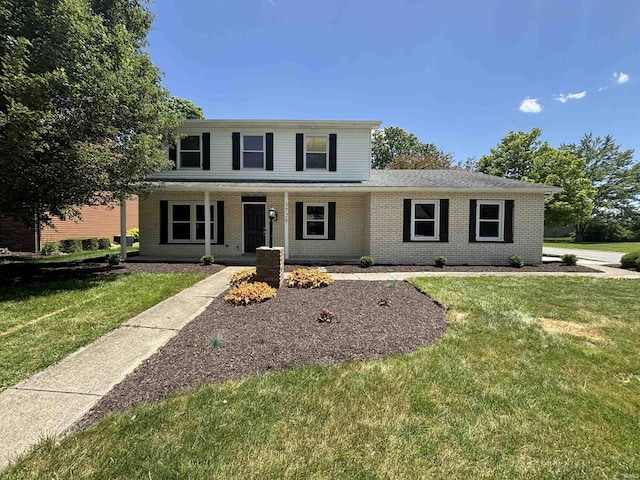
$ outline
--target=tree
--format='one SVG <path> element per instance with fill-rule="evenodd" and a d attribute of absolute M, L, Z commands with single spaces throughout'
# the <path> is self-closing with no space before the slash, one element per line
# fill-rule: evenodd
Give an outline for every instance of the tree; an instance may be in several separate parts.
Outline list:
<path fill-rule="evenodd" d="M 386 165 L 386 169 L 444 169 L 451 168 L 452 162 L 452 155 L 439 150 L 434 155 L 433 153 L 427 154 L 405 154 L 403 153 L 398 155 Z"/>
<path fill-rule="evenodd" d="M 30 225 L 37 216 L 44 223 L 49 223 L 53 217 L 66 218 L 77 214 L 77 206 L 105 204 L 149 188 L 144 179 L 151 173 L 169 168 L 165 146 L 176 138 L 175 130 L 181 118 L 167 92 L 161 85 L 161 75 L 143 49 L 153 16 L 141 0 L 3 0 L 0 9 L 0 169 L 0 217 L 10 215 L 19 217 Z"/>
<path fill-rule="evenodd" d="M 382 129 L 375 130 L 372 139 L 372 168 L 377 169 L 382 169 L 388 167 L 386 166 L 400 155 L 419 156 L 429 156 L 436 157 L 441 153 L 435 145 L 423 143 L 413 134 L 401 128 L 393 126 L 389 126 Z"/>
<path fill-rule="evenodd" d="M 554 194 L 545 200 L 545 225 L 552 227 L 571 225 L 587 221 L 592 217 L 594 188 L 584 172 L 585 160 L 571 153 L 554 148 L 539 139 L 541 133 L 540 129 L 535 128 L 530 132 L 511 132 L 503 138 L 496 148 L 491 148 L 491 155 L 483 155 L 478 162 L 478 171 L 485 173 L 515 179 L 534 182 L 561 187 L 564 191 Z"/>
<path fill-rule="evenodd" d="M 584 135 L 578 144 L 563 144 L 560 148 L 584 159 L 585 163 L 584 169 L 585 175 L 594 187 L 593 203 L 594 207 L 594 214 L 599 220 L 614 219 L 624 223 L 633 216 L 640 203 L 640 163 L 634 163 L 633 150 L 622 150 L 611 135 L 607 135 L 604 139 L 590 133 Z M 576 223 L 576 240 L 581 241 L 586 227 L 586 222 Z"/>
<path fill-rule="evenodd" d="M 173 96 L 168 99 L 168 105 L 169 109 L 180 117 L 180 119 L 203 119 L 204 117 L 203 112 L 201 107 L 197 107 L 189 100 L 178 97 Z"/>

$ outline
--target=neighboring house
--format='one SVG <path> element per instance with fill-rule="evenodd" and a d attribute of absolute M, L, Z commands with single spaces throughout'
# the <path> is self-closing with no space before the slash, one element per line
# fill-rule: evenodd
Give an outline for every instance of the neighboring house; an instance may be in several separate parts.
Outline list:
<path fill-rule="evenodd" d="M 445 255 L 449 264 L 506 264 L 510 255 L 520 255 L 529 264 L 541 262 L 545 195 L 559 189 L 461 170 L 371 170 L 371 131 L 381 125 L 376 121 L 201 120 L 186 120 L 182 129 L 185 136 L 168 154 L 177 167 L 173 170 L 152 176 L 159 186 L 149 197 L 140 200 L 140 255 L 144 257 L 197 259 L 208 253 L 226 259 L 250 256 L 269 239 L 268 208 L 274 207 L 279 217 L 273 224 L 273 246 L 284 246 L 286 259 L 291 262 L 307 259 L 352 260 L 366 254 L 381 264 L 432 264 L 435 256 Z"/>
<path fill-rule="evenodd" d="M 32 226 L 27 226 L 16 220 L 9 218 L 0 219 L 0 247 L 6 247 L 13 251 L 38 252 L 46 242 L 52 242 L 70 238 L 105 237 L 114 242 L 114 236 L 120 235 L 120 209 L 116 203 L 110 207 L 80 207 L 81 220 L 54 220 L 54 228 L 43 226 L 38 226 L 35 220 Z M 131 200 L 127 200 L 126 221 L 127 229 L 138 227 L 138 198 L 134 196 Z"/>

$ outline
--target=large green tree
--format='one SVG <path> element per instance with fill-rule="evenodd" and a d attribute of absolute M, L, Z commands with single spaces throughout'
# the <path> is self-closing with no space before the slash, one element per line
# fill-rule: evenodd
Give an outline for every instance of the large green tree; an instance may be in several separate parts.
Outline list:
<path fill-rule="evenodd" d="M 0 217 L 10 215 L 17 216 L 30 223 L 36 216 L 46 223 L 54 217 L 66 218 L 77 212 L 76 206 L 104 204 L 145 189 L 144 180 L 150 173 L 171 167 L 163 147 L 175 138 L 175 129 L 181 117 L 161 83 L 161 75 L 144 50 L 147 34 L 152 22 L 152 14 L 141 0 L 0 0 L 0 172 Z"/>
<path fill-rule="evenodd" d="M 511 132 L 501 140 L 489 155 L 483 155 L 478 162 L 478 171 L 489 174 L 561 187 L 562 191 L 547 198 L 545 202 L 545 225 L 552 227 L 574 225 L 585 222 L 592 218 L 593 205 L 592 198 L 595 192 L 592 184 L 585 174 L 585 160 L 566 150 L 559 150 L 540 140 L 541 130 L 535 127 L 531 132 Z"/>
<path fill-rule="evenodd" d="M 374 130 L 372 140 L 372 168 L 377 169 L 383 169 L 400 156 L 410 157 L 415 159 L 421 157 L 435 158 L 443 153 L 433 144 L 424 143 L 419 140 L 416 135 L 412 134 L 401 128 L 393 126 L 390 126 L 383 129 Z"/>

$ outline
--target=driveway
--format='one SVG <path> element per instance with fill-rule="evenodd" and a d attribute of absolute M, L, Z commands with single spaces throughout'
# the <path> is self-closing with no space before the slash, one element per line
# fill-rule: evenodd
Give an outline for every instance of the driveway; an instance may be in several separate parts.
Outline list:
<path fill-rule="evenodd" d="M 620 264 L 620 259 L 625 254 L 616 252 L 601 251 L 577 249 L 560 248 L 550 247 L 543 247 L 543 255 L 560 256 L 566 254 L 575 254 L 578 258 L 603 262 L 610 264 Z"/>

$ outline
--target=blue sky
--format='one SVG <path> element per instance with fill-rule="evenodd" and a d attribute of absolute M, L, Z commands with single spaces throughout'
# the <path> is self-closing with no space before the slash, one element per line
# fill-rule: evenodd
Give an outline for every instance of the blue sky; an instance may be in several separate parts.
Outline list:
<path fill-rule="evenodd" d="M 434 143 L 460 160 L 488 153 L 508 132 L 541 127 L 543 139 L 554 145 L 578 141 L 585 133 L 612 134 L 622 147 L 636 149 L 636 160 L 640 159 L 640 3 L 636 0 L 393 0 L 338 0 L 316 1 L 298 0 L 172 1 L 158 0 L 151 7 L 156 16 L 148 47 L 152 60 L 165 73 L 164 84 L 173 95 L 187 98 L 203 108 L 206 118 L 314 119 L 352 119 L 381 120 L 384 126 L 397 125 L 417 135 L 421 141 Z"/>

